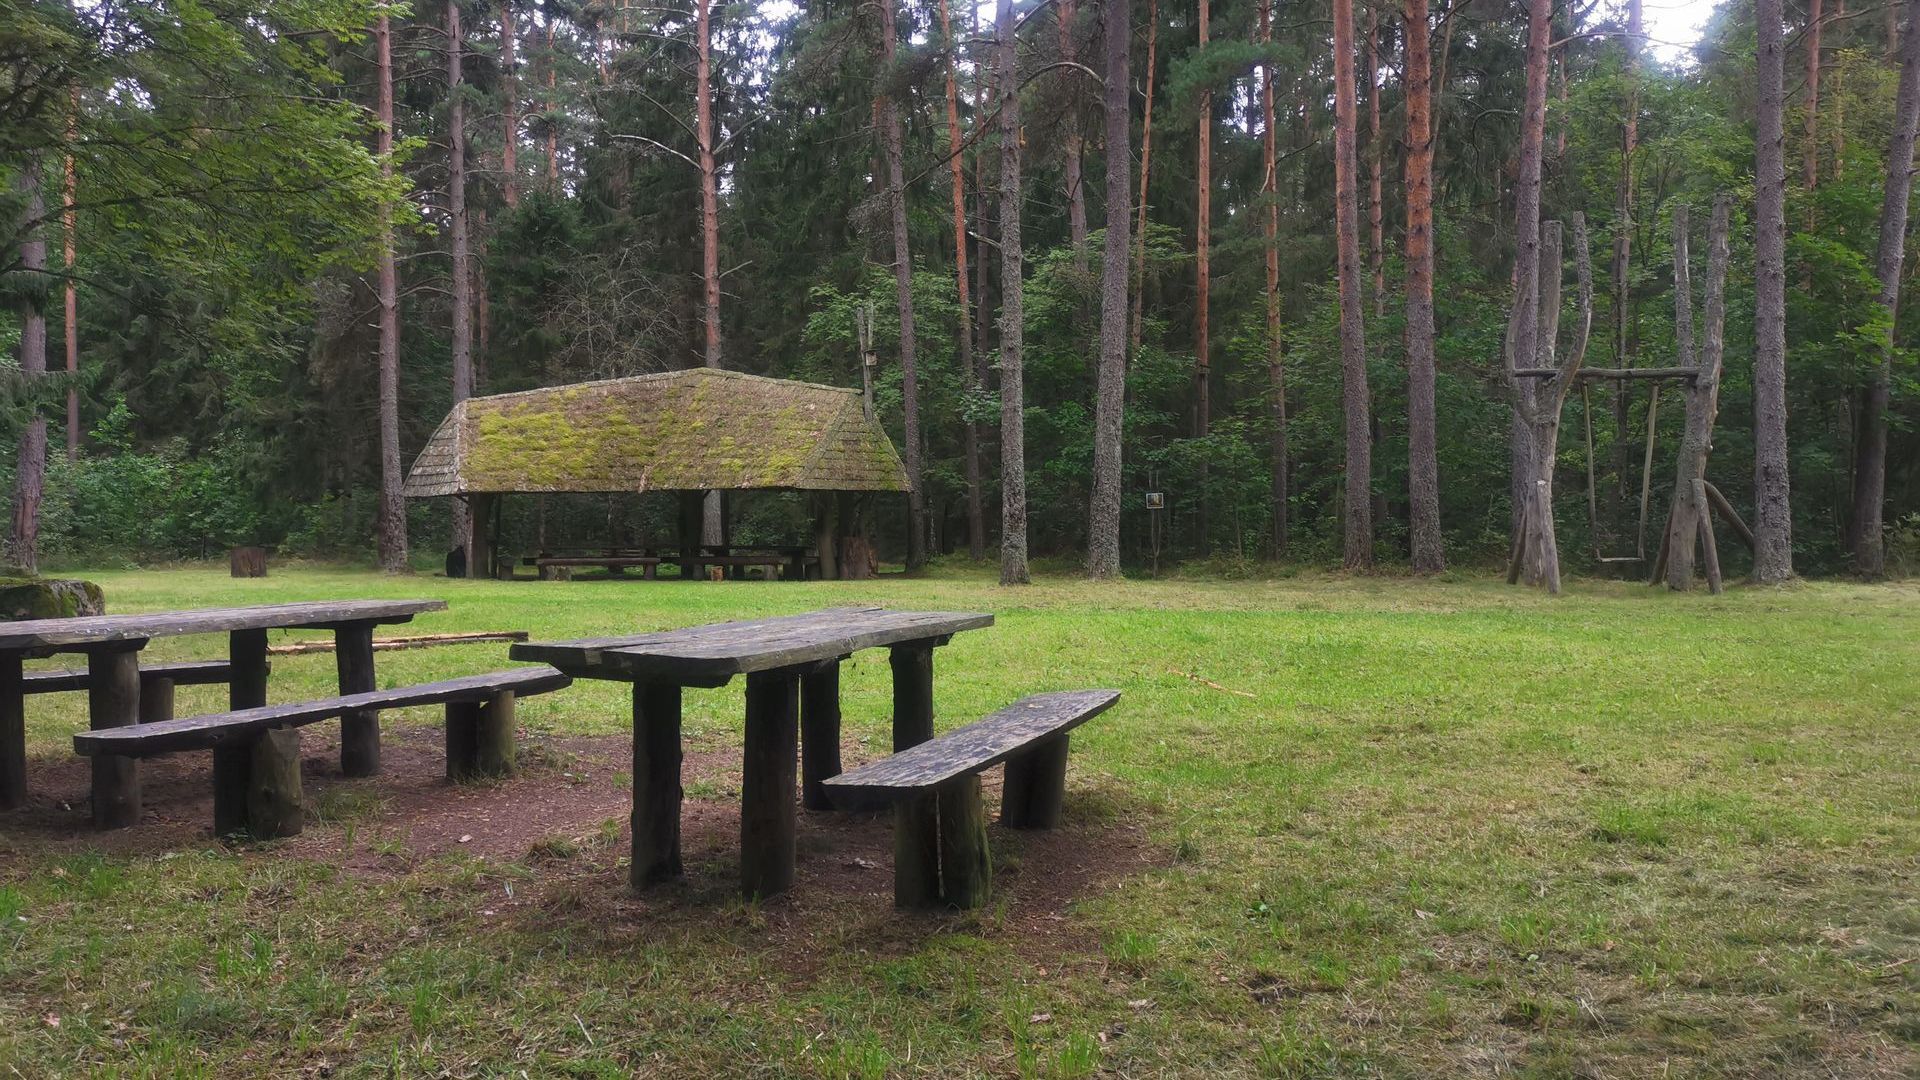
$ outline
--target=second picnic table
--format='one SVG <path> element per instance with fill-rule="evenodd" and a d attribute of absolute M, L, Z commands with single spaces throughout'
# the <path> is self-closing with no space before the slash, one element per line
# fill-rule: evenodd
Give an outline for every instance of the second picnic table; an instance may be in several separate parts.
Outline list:
<path fill-rule="evenodd" d="M 631 881 L 637 888 L 681 875 L 681 700 L 684 687 L 718 688 L 740 675 L 747 676 L 741 812 L 741 885 L 747 897 L 765 897 L 784 892 L 793 882 L 796 858 L 795 760 L 803 751 L 801 803 L 813 810 L 830 808 L 820 783 L 840 772 L 839 663 L 856 651 L 888 646 L 893 680 L 893 741 L 896 752 L 933 737 L 932 653 L 959 632 L 993 624 L 992 614 L 840 608 L 795 615 L 617 637 L 515 644 L 512 658 L 547 663 L 572 676 L 633 683 L 633 784 Z"/>
<path fill-rule="evenodd" d="M 375 625 L 406 622 L 419 613 L 444 609 L 445 601 L 430 599 L 303 602 L 167 612 L 19 621 L 0 624 L 0 810 L 21 805 L 25 798 L 25 764 L 23 659 L 75 652 L 87 656 L 90 727 L 96 729 L 135 724 L 139 718 L 140 681 L 138 660 L 141 649 L 154 637 L 228 632 L 231 665 L 230 708 L 266 705 L 268 631 L 272 629 L 326 629 L 334 631 L 341 693 L 374 690 L 373 631 Z M 114 798 L 92 806 L 95 824 L 105 829 L 132 825 L 141 812 L 137 763 L 121 756 L 94 757 L 95 791 L 114 791 Z M 347 717 L 342 728 L 342 770 L 348 775 L 373 775 L 379 767 L 378 714 Z"/>

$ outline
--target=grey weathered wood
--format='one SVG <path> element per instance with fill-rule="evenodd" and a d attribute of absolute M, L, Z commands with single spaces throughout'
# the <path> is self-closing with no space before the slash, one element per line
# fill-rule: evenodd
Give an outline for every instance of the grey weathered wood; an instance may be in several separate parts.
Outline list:
<path fill-rule="evenodd" d="M 242 738 L 215 745 L 212 749 L 213 761 L 213 830 L 215 836 L 229 836 L 247 831 L 249 818 L 248 804 L 253 770 L 254 747 L 252 739 Z"/>
<path fill-rule="evenodd" d="M 1754 550 L 1755 540 L 1753 532 L 1720 490 L 1711 481 L 1703 481 L 1709 503 L 1712 508 L 1736 535 L 1750 552 Z"/>
<path fill-rule="evenodd" d="M 130 649 L 102 649 L 89 653 L 89 721 L 96 734 L 109 734 L 125 730 L 137 730 L 139 701 L 138 651 Z M 92 761 L 92 809 L 94 825 L 101 829 L 123 828 L 136 824 L 141 812 L 141 795 L 137 762 L 130 757 L 102 755 Z"/>
<path fill-rule="evenodd" d="M 516 659 L 548 663 L 572 674 L 603 678 L 673 681 L 684 685 L 715 685 L 735 675 L 815 663 L 869 648 L 920 641 L 936 644 L 959 632 L 993 624 L 992 614 L 896 611 L 878 608 L 841 608 L 796 615 L 617 637 L 516 644 L 509 654 Z"/>
<path fill-rule="evenodd" d="M 938 798 L 933 791 L 922 791 L 900 800 L 894 806 L 895 905 L 902 910 L 928 909 L 939 906 L 942 900 L 940 888 Z"/>
<path fill-rule="evenodd" d="M 0 652 L 0 810 L 15 809 L 26 802 L 25 735 L 22 658 L 20 652 Z"/>
<path fill-rule="evenodd" d="M 299 834 L 303 828 L 304 810 L 302 795 L 299 729 L 262 730 L 250 743 L 251 771 L 247 792 L 247 831 L 257 839 L 283 838 Z"/>
<path fill-rule="evenodd" d="M 35 620 L 0 623 L 0 650 L 56 651 L 121 642 L 131 643 L 155 637 L 279 628 L 324 629 L 351 622 L 396 623 L 408 621 L 417 614 L 445 609 L 445 601 L 434 599 L 409 600 L 362 600 L 309 602 L 152 613 Z"/>
<path fill-rule="evenodd" d="M 840 737 L 842 721 L 839 692 L 840 661 L 835 659 L 802 676 L 801 691 L 802 760 L 802 807 L 811 810 L 828 810 L 833 806 L 821 786 L 824 780 L 840 773 L 842 769 Z"/>
<path fill-rule="evenodd" d="M 750 673 L 746 693 L 746 724 L 741 797 L 741 885 L 744 896 L 764 899 L 784 892 L 792 885 L 795 868 L 795 800 L 799 694 L 799 675 L 788 670 Z"/>
<path fill-rule="evenodd" d="M 451 782 L 465 782 L 479 773 L 478 756 L 480 701 L 453 701 L 445 705 L 445 776 Z"/>
<path fill-rule="evenodd" d="M 512 691 L 505 691 L 482 703 L 478 717 L 476 766 L 479 774 L 490 777 L 506 777 L 514 774 L 516 762 L 515 738 L 517 729 L 516 696 Z"/>
<path fill-rule="evenodd" d="M 638 683 L 633 686 L 633 744 L 630 883 L 637 888 L 676 878 L 681 875 L 680 818 L 682 800 L 681 687 L 673 684 Z"/>
<path fill-rule="evenodd" d="M 342 695 L 361 694 L 375 690 L 373 639 L 374 623 L 356 622 L 335 627 L 335 653 L 339 689 Z M 377 709 L 358 709 L 341 714 L 341 766 L 343 774 L 350 777 L 372 776 L 379 772 L 381 755 L 379 713 Z M 476 536 L 484 531 L 484 523 L 475 522 Z"/>
<path fill-rule="evenodd" d="M 149 672 L 142 670 L 140 680 L 138 722 L 145 725 L 174 719 L 175 695 L 175 681 L 165 677 L 152 677 Z"/>
<path fill-rule="evenodd" d="M 1699 535 L 1710 594 L 1719 596 L 1723 591 L 1721 568 L 1717 552 L 1717 544 L 1709 511 L 1709 501 L 1704 489 L 1705 481 L 1696 477 L 1692 482 L 1693 494 L 1693 508 L 1699 527 Z"/>
<path fill-rule="evenodd" d="M 1010 828 L 1050 829 L 1058 826 L 1062 817 L 1070 735 L 1060 734 L 1042 740 L 1027 750 L 1006 759 L 1000 823 Z"/>
<path fill-rule="evenodd" d="M 943 898 L 948 905 L 962 909 L 973 909 L 985 903 L 991 891 L 991 862 L 987 838 L 987 824 L 979 774 L 972 774 L 943 785 L 937 792 L 940 839 L 940 872 Z"/>
<path fill-rule="evenodd" d="M 608 568 L 651 567 L 659 565 L 662 561 L 660 557 L 646 556 L 627 557 L 622 556 L 594 557 L 590 556 L 560 556 L 556 557 L 539 557 L 532 560 L 532 564 L 538 567 L 604 567 Z"/>
<path fill-rule="evenodd" d="M 1059 736 L 1115 705 L 1120 695 L 1116 690 L 1084 690 L 1042 694 L 1025 698 L 985 718 L 917 746 L 825 781 L 823 787 L 838 805 L 869 803 L 875 799 L 895 799 L 934 788 L 967 774 L 981 772 L 1051 738 Z"/>
<path fill-rule="evenodd" d="M 270 666 L 266 651 L 268 644 L 266 631 L 262 629 L 242 629 L 229 632 L 229 710 L 236 710 L 260 707 L 267 703 L 267 689 Z"/>
<path fill-rule="evenodd" d="M 230 679 L 231 665 L 228 661 L 191 661 L 144 665 L 140 670 L 143 699 L 156 681 L 165 680 L 176 685 L 208 685 L 226 683 Z M 23 679 L 23 691 L 30 695 L 62 692 L 83 691 L 88 688 L 88 673 L 83 669 L 61 669 L 27 672 Z"/>
<path fill-rule="evenodd" d="M 889 659 L 892 674 L 893 730 L 893 749 L 898 752 L 925 742 L 933 736 L 934 724 L 932 689 L 933 672 L 931 647 L 920 642 L 891 648 Z"/>
<path fill-rule="evenodd" d="M 398 708 L 462 701 L 482 702 L 505 690 L 522 696 L 560 689 L 570 684 L 571 678 L 548 667 L 529 667 L 310 701 L 252 708 L 121 729 L 93 731 L 74 735 L 75 751 L 86 756 L 109 754 L 144 756 L 209 747 L 265 729 L 300 726 L 360 710 Z"/>

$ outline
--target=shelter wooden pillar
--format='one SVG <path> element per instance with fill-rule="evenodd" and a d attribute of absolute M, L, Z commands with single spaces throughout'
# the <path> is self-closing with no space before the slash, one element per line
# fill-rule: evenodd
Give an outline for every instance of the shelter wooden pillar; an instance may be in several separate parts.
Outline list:
<path fill-rule="evenodd" d="M 465 543 L 467 550 L 467 577 L 485 579 L 494 576 L 493 563 L 492 525 L 496 496 L 491 494 L 475 493 L 469 496 L 469 508 L 470 534 Z"/>
<path fill-rule="evenodd" d="M 683 579 L 692 579 L 696 560 L 702 540 L 705 492 L 697 490 L 679 492 L 678 539 L 681 572 Z"/>

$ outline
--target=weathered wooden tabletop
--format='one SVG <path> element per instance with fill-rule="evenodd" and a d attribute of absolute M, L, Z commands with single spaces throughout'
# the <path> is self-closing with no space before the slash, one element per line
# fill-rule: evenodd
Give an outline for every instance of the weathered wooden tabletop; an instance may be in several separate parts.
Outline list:
<path fill-rule="evenodd" d="M 251 630 L 335 628 L 344 624 L 405 622 L 420 613 L 446 609 L 445 601 L 434 599 L 305 602 L 137 614 L 0 622 L 0 651 L 61 651 L 158 637 Z"/>
<path fill-rule="evenodd" d="M 947 638 L 958 632 L 992 625 L 995 616 L 984 613 L 902 611 L 853 607 L 822 610 L 799 615 L 705 625 L 676 630 L 615 637 L 515 644 L 509 652 L 513 659 L 548 663 L 574 676 L 629 681 L 657 681 L 696 685 L 700 682 L 830 660 L 869 648 Z"/>

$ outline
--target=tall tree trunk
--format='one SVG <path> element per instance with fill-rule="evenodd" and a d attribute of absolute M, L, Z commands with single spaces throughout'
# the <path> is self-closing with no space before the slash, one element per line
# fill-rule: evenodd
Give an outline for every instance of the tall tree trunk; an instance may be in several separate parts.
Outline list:
<path fill-rule="evenodd" d="M 1788 457 L 1785 347 L 1783 81 L 1783 53 L 1781 0 L 1756 0 L 1758 108 L 1756 134 L 1754 434 L 1755 446 L 1755 580 L 1774 584 L 1792 578 L 1792 529 Z"/>
<path fill-rule="evenodd" d="M 1365 0 L 1367 7 L 1365 55 L 1365 73 L 1369 111 L 1368 152 L 1369 188 L 1369 263 L 1372 278 L 1373 312 L 1376 319 L 1384 316 L 1385 292 L 1384 265 L 1384 228 L 1382 172 L 1385 158 L 1380 107 L 1380 63 L 1378 9 L 1374 0 Z"/>
<path fill-rule="evenodd" d="M 1012 0 L 997 0 L 997 78 L 1000 101 L 1000 218 L 1002 301 L 1000 335 L 1001 439 L 1002 477 L 1001 581 L 1003 585 L 1028 583 L 1026 479 L 1024 453 L 1023 342 L 1023 303 L 1019 118 L 1016 24 Z"/>
<path fill-rule="evenodd" d="M 1268 376 L 1272 429 L 1270 441 L 1272 556 L 1283 560 L 1288 552 L 1289 513 L 1289 453 L 1284 344 L 1279 287 L 1279 205 L 1277 185 L 1277 140 L 1273 61 L 1269 58 L 1261 64 L 1261 108 L 1264 204 L 1262 215 L 1265 263 L 1264 300 Z M 1260 0 L 1258 14 L 1260 42 L 1266 49 L 1272 48 L 1272 0 Z"/>
<path fill-rule="evenodd" d="M 1428 0 L 1404 0 L 1401 13 L 1405 39 L 1406 135 L 1405 329 L 1408 379 L 1409 489 L 1412 567 L 1417 573 L 1436 573 L 1444 569 L 1444 551 L 1440 517 L 1437 447 L 1435 325 L 1433 298 L 1432 174 L 1433 150 L 1430 115 Z"/>
<path fill-rule="evenodd" d="M 701 185 L 702 263 L 704 344 L 703 363 L 708 368 L 723 368 L 723 357 L 720 312 L 721 294 L 719 259 L 717 172 L 714 153 L 714 128 L 711 79 L 711 0 L 696 0 L 696 133 L 699 149 L 699 166 Z"/>
<path fill-rule="evenodd" d="M 1691 588 L 1694 575 L 1694 554 L 1701 529 L 1712 529 L 1711 519 L 1701 517 L 1693 495 L 1695 484 L 1704 481 L 1718 399 L 1724 348 L 1724 286 L 1730 257 L 1728 237 L 1731 201 L 1724 193 L 1716 198 L 1709 237 L 1709 257 L 1705 293 L 1704 346 L 1693 366 L 1698 374 L 1685 385 L 1686 419 L 1677 465 L 1677 480 L 1671 505 L 1668 532 L 1662 543 L 1667 553 L 1666 578 L 1669 587 L 1681 591 Z M 1685 235 L 1684 207 L 1676 207 L 1676 273 L 1682 265 L 1681 243 Z M 1682 293 L 1677 302 L 1690 305 L 1690 299 Z"/>
<path fill-rule="evenodd" d="M 1529 26 L 1518 177 L 1515 188 L 1516 220 L 1515 294 L 1510 326 L 1509 377 L 1516 420 L 1516 494 L 1519 523 L 1514 550 L 1516 565 L 1527 569 L 1527 576 L 1558 592 L 1558 561 L 1551 502 L 1551 482 L 1557 447 L 1559 408 L 1568 380 L 1546 380 L 1557 385 L 1543 386 L 1511 372 L 1517 367 L 1538 365 L 1543 357 L 1552 357 L 1555 334 L 1540 330 L 1542 312 L 1557 324 L 1560 271 L 1557 225 L 1551 235 L 1552 259 L 1543 258 L 1540 202 L 1551 0 L 1528 0 Z"/>
<path fill-rule="evenodd" d="M 20 434 L 15 473 L 9 559 L 26 576 L 37 575 L 37 545 L 47 448 L 47 422 L 36 409 Z M 44 214 L 42 153 L 36 150 L 29 153 L 15 180 L 23 206 L 22 214 L 26 227 L 19 251 L 20 273 L 34 279 L 45 272 L 47 251 L 41 223 Z M 37 287 L 19 289 L 18 312 L 21 328 L 17 355 L 21 374 L 30 381 L 44 376 L 46 369 L 46 318 Z"/>
<path fill-rule="evenodd" d="M 1822 0 L 1809 0 L 1808 22 L 1805 34 L 1806 50 L 1806 98 L 1804 104 L 1804 135 L 1802 179 L 1806 191 L 1814 191 L 1818 180 L 1818 115 L 1822 59 L 1821 54 L 1821 42 L 1823 26 Z"/>
<path fill-rule="evenodd" d="M 463 80 L 463 47 L 459 0 L 448 0 L 446 11 L 447 57 L 449 100 L 448 198 L 452 271 L 451 353 L 452 399 L 456 406 L 473 394 L 472 307 L 466 186 Z M 474 533 L 487 525 L 474 516 L 468 502 L 457 498 L 453 502 L 453 546 L 465 548 L 469 559 L 466 573 L 471 577 L 491 577 L 491 568 L 474 565 L 471 559 L 481 548 Z"/>
<path fill-rule="evenodd" d="M 379 210 L 380 244 L 377 267 L 379 403 L 381 479 L 377 545 L 380 567 L 388 573 L 402 573 L 408 568 L 409 558 L 405 501 L 403 496 L 399 431 L 399 330 L 397 280 L 391 202 L 383 197 Z M 375 30 L 377 73 L 377 149 L 383 181 L 393 178 L 394 121 L 393 78 L 390 19 L 384 11 L 378 17 Z"/>
<path fill-rule="evenodd" d="M 914 572 L 924 566 L 927 555 L 927 521 L 922 458 L 923 454 L 912 289 L 912 276 L 904 172 L 903 132 L 897 102 L 886 89 L 896 77 L 896 21 L 894 0 L 880 0 L 883 66 L 882 133 L 886 158 L 898 311 L 904 421 L 905 461 L 909 482 L 909 525 L 907 569 Z"/>
<path fill-rule="evenodd" d="M 1626 48 L 1626 97 L 1621 132 L 1621 153 L 1613 231 L 1613 252 L 1611 274 L 1614 366 L 1624 369 L 1633 366 L 1634 356 L 1630 335 L 1633 303 L 1630 276 L 1635 187 L 1635 161 L 1637 149 L 1641 50 L 1643 42 L 1642 0 L 1628 0 Z M 1613 388 L 1615 501 L 1622 506 L 1626 501 L 1630 447 L 1629 424 L 1630 382 L 1618 379 Z"/>
<path fill-rule="evenodd" d="M 945 85 L 952 196 L 952 213 L 955 247 L 955 265 L 959 319 L 958 340 L 962 381 L 970 393 L 980 390 L 976 380 L 972 332 L 965 203 L 965 171 L 958 105 L 959 98 L 956 71 L 956 41 L 953 35 L 948 1 L 939 0 L 938 11 L 946 56 Z M 982 488 L 978 424 L 969 419 L 964 428 L 964 448 L 970 557 L 977 560 L 984 556 Z"/>
<path fill-rule="evenodd" d="M 990 368 L 992 317 L 991 259 L 986 240 L 992 217 L 990 201 L 996 184 L 988 183 L 987 168 L 991 144 L 983 133 L 975 153 L 974 168 L 974 185 L 976 193 L 976 226 L 980 235 L 974 251 L 974 342 L 972 380 L 984 393 L 990 389 L 992 376 Z M 987 538 L 986 506 L 987 442 L 990 436 L 989 424 L 977 421 L 973 426 L 977 434 L 975 448 L 982 479 L 977 517 L 979 526 L 970 542 L 970 551 L 976 559 L 985 557 Z M 982 64 L 984 70 L 976 73 L 976 115 L 985 123 L 992 79 L 990 64 Z M 981 21 L 977 5 L 973 10 L 973 38 L 981 38 Z"/>
<path fill-rule="evenodd" d="M 1883 522 L 1887 465 L 1888 427 L 1896 325 L 1912 177 L 1916 128 L 1920 123 L 1920 32 L 1920 0 L 1909 0 L 1902 40 L 1903 59 L 1897 95 L 1894 127 L 1889 146 L 1877 262 L 1880 286 L 1877 301 L 1887 314 L 1890 335 L 1863 401 L 1851 520 L 1855 571 L 1875 578 L 1886 573 Z"/>
<path fill-rule="evenodd" d="M 66 273 L 63 294 L 65 368 L 71 381 L 78 378 L 78 337 L 77 292 L 73 276 L 77 253 L 77 229 L 76 206 L 77 184 L 75 161 L 71 152 L 63 155 L 62 221 L 63 225 L 63 265 Z M 66 397 L 66 452 L 69 463 L 77 460 L 79 441 L 79 398 L 77 386 L 70 383 Z M 77 143 L 78 86 L 71 93 L 67 133 L 70 146 Z"/>
<path fill-rule="evenodd" d="M 503 77 L 502 194 L 505 205 L 516 207 L 519 201 L 517 154 L 519 127 L 517 76 L 515 62 L 516 36 L 512 0 L 502 0 L 500 16 L 500 63 Z"/>
<path fill-rule="evenodd" d="M 1132 311 L 1129 345 L 1129 356 L 1137 356 L 1140 348 L 1143 325 L 1145 282 L 1146 229 L 1148 205 L 1147 193 L 1150 170 L 1153 102 L 1157 60 L 1157 0 L 1148 0 L 1145 99 L 1140 157 L 1140 172 L 1135 222 Z"/>
<path fill-rule="evenodd" d="M 1083 273 L 1087 270 L 1087 212 L 1083 173 L 1084 138 L 1081 133 L 1079 74 L 1071 68 L 1062 72 L 1067 93 L 1063 143 L 1064 174 L 1074 266 Z M 1077 62 L 1076 23 L 1078 13 L 1076 0 L 1056 0 L 1056 8 L 1061 59 L 1067 62 Z"/>
<path fill-rule="evenodd" d="M 555 118 L 559 108 L 557 90 L 555 43 L 555 26 L 550 13 L 546 18 L 546 95 L 547 127 L 545 139 L 546 176 L 549 189 L 557 191 L 560 177 L 558 147 L 558 126 Z"/>
<path fill-rule="evenodd" d="M 1106 231 L 1103 254 L 1100 349 L 1095 411 L 1093 482 L 1088 568 L 1089 577 L 1106 578 L 1120 574 L 1120 541 L 1123 429 L 1128 351 L 1130 224 L 1130 0 L 1104 0 L 1104 86 L 1106 193 Z"/>
<path fill-rule="evenodd" d="M 1210 325 L 1212 149 L 1213 97 L 1210 89 L 1201 91 L 1197 112 L 1198 124 L 1197 142 L 1195 353 L 1193 421 L 1192 432 L 1195 438 L 1204 438 L 1210 433 L 1211 405 Z M 1211 552 L 1207 467 L 1203 458 L 1200 474 L 1198 509 L 1199 550 L 1204 554 Z M 1209 41 L 1211 0 L 1196 0 L 1198 12 L 1198 46 L 1203 54 Z"/>
<path fill-rule="evenodd" d="M 1333 0 L 1333 30 L 1335 103 L 1336 231 L 1345 435 L 1344 566 L 1354 569 L 1371 567 L 1373 559 L 1371 476 L 1371 430 L 1363 320 L 1357 196 L 1357 111 L 1352 0 Z"/>

